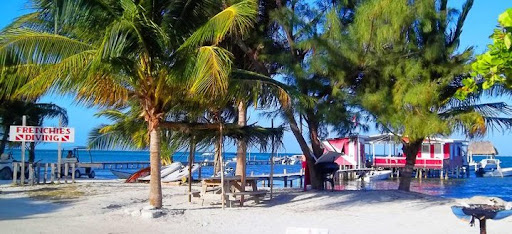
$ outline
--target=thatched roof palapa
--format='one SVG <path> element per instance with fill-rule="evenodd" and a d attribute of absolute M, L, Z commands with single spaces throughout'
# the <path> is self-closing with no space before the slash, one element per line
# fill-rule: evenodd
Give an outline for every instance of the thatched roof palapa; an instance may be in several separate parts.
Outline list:
<path fill-rule="evenodd" d="M 470 142 L 469 146 L 468 147 L 468 152 L 473 155 L 497 155 L 498 153 L 497 149 L 496 149 L 490 141 L 480 141 L 478 142 Z"/>

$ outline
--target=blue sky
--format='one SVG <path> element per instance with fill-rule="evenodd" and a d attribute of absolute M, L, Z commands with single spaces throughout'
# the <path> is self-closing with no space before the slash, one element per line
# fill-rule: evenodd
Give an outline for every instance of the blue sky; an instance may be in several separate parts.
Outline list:
<path fill-rule="evenodd" d="M 462 35 L 461 44 L 461 49 L 470 46 L 474 46 L 477 53 L 485 51 L 486 45 L 490 43 L 489 36 L 497 24 L 497 17 L 508 8 L 512 7 L 512 3 L 508 0 L 476 0 L 472 9 L 467 18 Z M 79 106 L 74 103 L 72 97 L 55 95 L 47 95 L 40 100 L 40 102 L 51 102 L 63 107 L 67 108 L 70 121 L 68 126 L 76 128 L 75 144 L 67 145 L 62 146 L 68 148 L 74 145 L 85 145 L 87 141 L 87 136 L 90 130 L 102 123 L 107 123 L 106 119 L 99 119 L 93 116 L 98 110 L 94 108 L 87 108 L 83 106 Z M 4 27 L 17 17 L 27 12 L 25 9 L 27 5 L 25 0 L 3 0 L 0 18 L 0 28 Z M 512 155 L 512 144 L 510 144 L 510 132 L 503 133 L 499 132 L 490 132 L 484 139 L 493 141 L 501 155 Z M 284 137 L 285 148 L 279 152 L 296 153 L 301 151 L 295 139 L 291 133 L 287 132 Z M 257 113 L 252 111 L 249 121 L 251 123 L 257 122 L 257 124 L 264 126 L 270 126 L 270 120 L 259 116 Z M 483 101 L 503 101 L 511 104 L 510 97 L 504 97 L 500 98 L 489 98 Z M 450 0 L 451 7 L 459 8 L 463 4 L 464 0 Z M 39 148 L 55 149 L 57 144 L 47 144 L 39 146 Z M 47 121 L 44 125 L 51 126 L 55 126 L 57 121 Z M 227 151 L 235 151 L 234 146 L 227 146 Z M 454 133 L 453 138 L 463 138 L 465 137 Z M 276 124 L 280 124 L 280 120 L 276 120 Z M 366 133 L 367 134 L 374 134 L 374 132 Z"/>

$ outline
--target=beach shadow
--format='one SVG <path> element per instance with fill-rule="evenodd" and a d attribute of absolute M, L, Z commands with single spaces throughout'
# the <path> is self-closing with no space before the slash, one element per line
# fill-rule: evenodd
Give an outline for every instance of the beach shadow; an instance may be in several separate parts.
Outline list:
<path fill-rule="evenodd" d="M 418 193 L 414 192 L 406 192 L 395 190 L 352 190 L 338 191 L 309 191 L 305 192 L 299 191 L 282 193 L 278 194 L 271 200 L 265 200 L 261 205 L 261 207 L 271 207 L 285 205 L 295 204 L 299 206 L 313 200 L 327 200 L 323 206 L 324 209 L 338 209 L 346 207 L 351 207 L 360 205 L 393 203 L 396 202 L 411 202 L 409 201 L 419 202 L 414 206 L 428 207 L 435 203 L 438 204 L 447 203 L 446 199 Z"/>
<path fill-rule="evenodd" d="M 32 199 L 26 197 L 16 198 L 0 198 L 0 220 L 30 219 L 38 217 L 33 217 L 31 216 L 39 215 L 47 213 L 53 213 L 69 204 L 70 203 L 65 204 L 61 203 L 57 204 L 50 202 Z"/>

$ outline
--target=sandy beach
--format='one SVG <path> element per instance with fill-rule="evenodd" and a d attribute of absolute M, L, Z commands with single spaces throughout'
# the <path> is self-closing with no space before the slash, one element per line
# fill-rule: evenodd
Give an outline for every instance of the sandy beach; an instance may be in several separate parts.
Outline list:
<path fill-rule="evenodd" d="M 249 202 L 243 207 L 221 209 L 219 204 L 212 204 L 208 199 L 202 207 L 201 200 L 195 198 L 192 203 L 187 203 L 186 186 L 163 186 L 164 202 L 164 215 L 154 219 L 148 219 L 133 214 L 147 205 L 148 184 L 126 184 L 116 182 L 91 182 L 62 185 L 42 185 L 30 187 L 12 187 L 8 185 L 0 185 L 0 225 L 2 233 L 53 233 L 65 231 L 69 233 L 286 233 L 287 228 L 313 228 L 326 229 L 331 233 L 471 233 L 478 233 L 478 227 L 470 227 L 469 223 L 458 219 L 451 213 L 450 206 L 457 204 L 457 200 L 436 197 L 415 193 L 407 193 L 396 191 L 368 191 L 304 192 L 297 190 L 278 190 L 275 199 L 265 201 L 257 205 Z M 512 226 L 512 218 L 499 221 L 488 221 L 488 233 L 509 233 Z"/>

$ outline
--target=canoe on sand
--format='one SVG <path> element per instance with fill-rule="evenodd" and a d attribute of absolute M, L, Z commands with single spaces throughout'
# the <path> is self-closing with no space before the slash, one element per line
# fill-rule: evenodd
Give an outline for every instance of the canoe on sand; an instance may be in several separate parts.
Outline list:
<path fill-rule="evenodd" d="M 144 177 L 150 174 L 150 167 L 146 167 L 136 172 L 129 177 L 125 182 L 128 183 L 132 183 L 137 182 L 138 178 Z"/>

